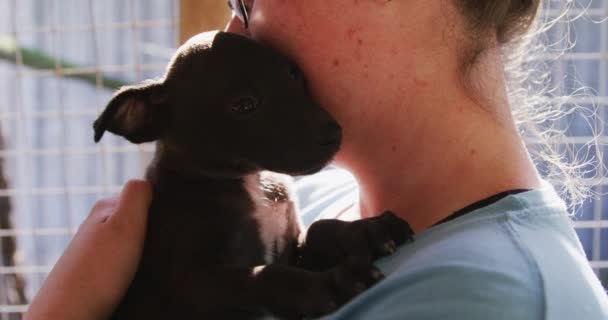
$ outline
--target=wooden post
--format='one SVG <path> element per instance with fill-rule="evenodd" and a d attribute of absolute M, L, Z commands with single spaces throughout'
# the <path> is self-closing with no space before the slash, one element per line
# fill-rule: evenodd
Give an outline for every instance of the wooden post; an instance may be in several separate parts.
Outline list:
<path fill-rule="evenodd" d="M 216 30 L 223 30 L 231 14 L 227 4 L 227 0 L 180 0 L 179 42 L 182 43 L 194 35 L 203 31 Z"/>

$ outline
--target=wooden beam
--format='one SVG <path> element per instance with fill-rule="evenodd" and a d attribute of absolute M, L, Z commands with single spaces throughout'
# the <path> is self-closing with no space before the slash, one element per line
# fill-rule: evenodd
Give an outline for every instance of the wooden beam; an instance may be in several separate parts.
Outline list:
<path fill-rule="evenodd" d="M 227 4 L 227 0 L 180 0 L 179 40 L 181 44 L 192 36 L 198 33 L 211 30 L 223 30 L 231 14 Z"/>

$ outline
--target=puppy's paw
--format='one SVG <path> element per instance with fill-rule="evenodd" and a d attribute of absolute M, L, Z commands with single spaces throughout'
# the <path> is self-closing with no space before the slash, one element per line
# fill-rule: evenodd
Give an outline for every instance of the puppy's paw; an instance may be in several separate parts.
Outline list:
<path fill-rule="evenodd" d="M 283 319 L 316 318 L 335 311 L 353 298 L 377 283 L 384 278 L 383 274 L 365 258 L 359 257 L 350 257 L 339 265 L 324 271 L 318 272 L 304 270 L 281 265 L 268 265 L 258 275 L 260 283 L 259 294 L 260 304 L 273 314 Z"/>
<path fill-rule="evenodd" d="M 346 255 L 346 257 L 357 256 L 369 257 L 372 260 L 385 256 L 393 254 L 399 246 L 412 241 L 414 233 L 409 224 L 390 211 L 386 211 L 380 215 L 375 217 L 358 220 L 345 225 L 339 234 L 339 241 L 342 250 Z"/>
<path fill-rule="evenodd" d="M 289 319 L 310 318 L 316 318 L 331 313 L 384 278 L 383 274 L 365 258 L 351 257 L 340 265 L 321 272 L 310 272 L 302 270 L 302 275 L 308 274 L 306 282 L 299 282 L 305 278 L 299 279 L 291 278 L 291 283 L 282 285 L 291 287 L 290 293 L 272 300 L 281 301 L 280 306 L 274 309 L 282 311 L 277 314 Z"/>
<path fill-rule="evenodd" d="M 366 259 L 355 257 L 350 257 L 341 265 L 329 271 L 336 298 L 339 305 L 346 303 L 356 296 L 382 280 L 384 276 L 379 269 L 378 269 Z"/>
<path fill-rule="evenodd" d="M 356 222 L 360 224 L 359 228 L 364 229 L 367 237 L 372 258 L 376 258 L 392 254 L 396 251 L 397 247 L 406 243 L 412 242 L 414 233 L 409 224 L 390 211 L 386 211 L 379 216 L 361 220 Z"/>
<path fill-rule="evenodd" d="M 319 271 L 326 270 L 344 263 L 350 257 L 366 258 L 369 263 L 380 257 L 392 254 L 396 251 L 397 247 L 405 243 L 413 241 L 413 231 L 407 222 L 401 219 L 391 212 L 387 211 L 379 216 L 348 222 L 332 219 L 320 220 L 312 224 L 307 233 L 306 239 L 300 250 L 300 258 L 299 265 L 305 269 Z"/>

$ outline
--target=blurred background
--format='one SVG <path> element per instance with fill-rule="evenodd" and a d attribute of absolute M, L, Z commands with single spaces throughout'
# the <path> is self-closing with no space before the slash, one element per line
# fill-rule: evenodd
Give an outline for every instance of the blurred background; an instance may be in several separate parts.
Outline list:
<path fill-rule="evenodd" d="M 161 75 L 176 46 L 193 33 L 221 28 L 230 15 L 225 0 L 0 0 L 0 319 L 19 319 L 43 280 L 96 200 L 120 190 L 121 185 L 130 178 L 141 177 L 153 149 L 152 145 L 134 146 L 109 134 L 98 144 L 93 143 L 92 122 L 118 87 Z M 569 23 L 558 23 L 547 34 L 548 43 L 559 43 L 568 50 L 552 64 L 553 84 L 559 95 L 585 92 L 576 103 L 581 109 L 562 120 L 569 137 L 556 143 L 584 150 L 595 129 L 604 129 L 603 120 L 608 103 L 608 0 L 580 0 L 571 15 L 578 18 Z M 576 228 L 591 264 L 604 285 L 608 288 L 608 195 L 604 169 L 599 166 L 592 171 L 587 182 L 599 196 L 585 202 L 576 212 Z M 554 38 L 571 28 L 571 35 L 567 42 Z M 599 140 L 603 147 L 608 138 L 602 135 Z M 547 10 L 546 15 L 558 14 Z"/>

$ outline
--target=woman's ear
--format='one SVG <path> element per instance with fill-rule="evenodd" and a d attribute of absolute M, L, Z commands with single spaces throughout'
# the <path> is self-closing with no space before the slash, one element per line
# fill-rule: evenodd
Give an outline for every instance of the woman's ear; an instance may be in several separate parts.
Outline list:
<path fill-rule="evenodd" d="M 138 85 L 125 87 L 116 93 L 103 112 L 93 124 L 95 134 L 94 139 L 97 143 L 101 138 L 106 130 L 115 134 L 119 135 L 136 144 L 140 143 L 153 141 L 159 139 L 166 124 L 169 109 L 168 96 L 165 86 L 162 82 L 154 81 L 149 81 Z"/>

